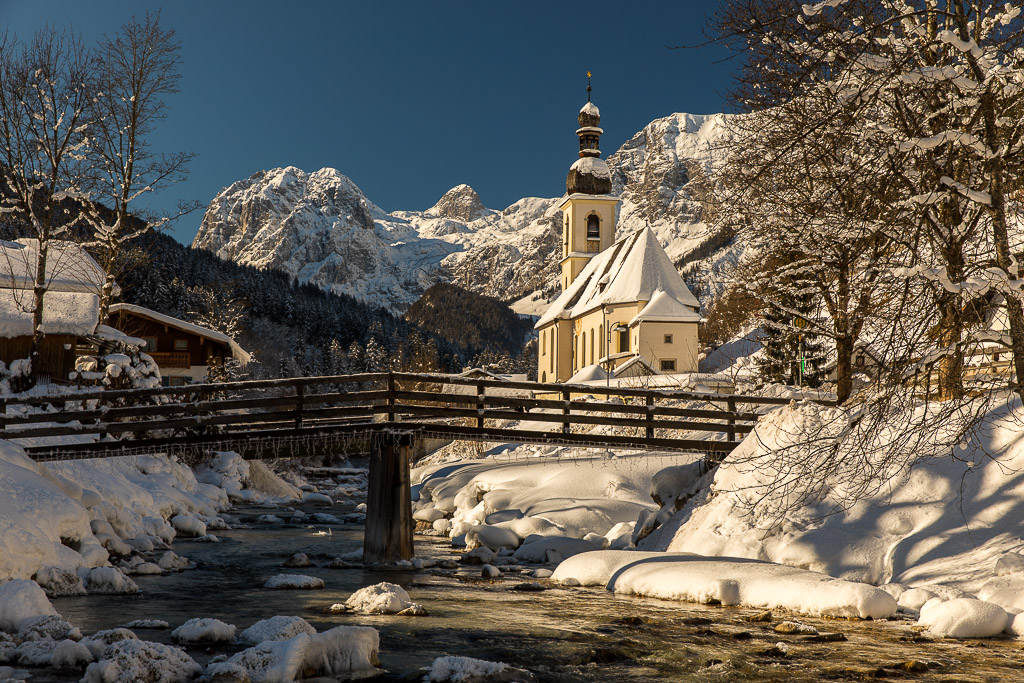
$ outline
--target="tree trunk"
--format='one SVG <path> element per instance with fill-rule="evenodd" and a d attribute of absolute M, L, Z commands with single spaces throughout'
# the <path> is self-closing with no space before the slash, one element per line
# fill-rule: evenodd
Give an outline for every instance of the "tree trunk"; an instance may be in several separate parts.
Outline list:
<path fill-rule="evenodd" d="M 960 347 L 963 326 L 958 296 L 948 292 L 943 292 L 939 299 L 940 320 L 937 344 L 947 352 L 938 362 L 938 399 L 943 400 L 961 398 L 963 394 L 963 356 Z"/>
<path fill-rule="evenodd" d="M 36 267 L 36 276 L 33 291 L 34 304 L 33 313 L 33 335 L 30 350 L 30 373 L 26 389 L 35 386 L 38 380 L 41 362 L 41 352 L 45 336 L 42 327 L 44 307 L 44 296 L 47 288 L 46 275 L 46 268 L 48 252 L 48 241 L 41 237 L 38 241 L 38 247 Z"/>
<path fill-rule="evenodd" d="M 837 356 L 836 373 L 836 385 L 837 399 L 840 404 L 844 403 L 849 397 L 852 391 L 852 359 L 854 348 L 854 341 L 852 337 L 846 335 L 837 336 L 835 340 Z"/>

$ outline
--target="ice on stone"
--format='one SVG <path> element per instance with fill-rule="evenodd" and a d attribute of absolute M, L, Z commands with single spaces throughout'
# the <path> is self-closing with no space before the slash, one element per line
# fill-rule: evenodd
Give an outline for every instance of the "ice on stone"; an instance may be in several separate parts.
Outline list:
<path fill-rule="evenodd" d="M 204 643 L 229 642 L 233 640 L 236 632 L 236 627 L 214 618 L 194 618 L 188 620 L 172 631 L 171 635 L 176 641 L 190 643 Z"/>
<path fill-rule="evenodd" d="M 269 589 L 320 589 L 324 588 L 324 581 L 319 578 L 305 575 L 289 574 L 280 574 L 272 577 L 266 581 L 263 587 Z"/>
<path fill-rule="evenodd" d="M 182 649 L 165 644 L 136 640 L 123 640 L 112 644 L 105 648 L 97 661 L 89 665 L 81 683 L 122 683 L 128 681 L 144 681 L 148 683 L 179 683 L 192 679 L 202 668 Z"/>
<path fill-rule="evenodd" d="M 241 632 L 238 639 L 242 643 L 254 645 L 267 641 L 278 641 L 287 640 L 301 634 L 311 635 L 316 633 L 315 629 L 305 620 L 297 616 L 283 616 L 279 615 L 258 622 Z"/>
<path fill-rule="evenodd" d="M 413 605 L 409 595 L 401 586 L 387 582 L 382 582 L 377 584 L 359 589 L 346 600 L 345 606 L 352 611 L 368 614 L 395 614 Z"/>

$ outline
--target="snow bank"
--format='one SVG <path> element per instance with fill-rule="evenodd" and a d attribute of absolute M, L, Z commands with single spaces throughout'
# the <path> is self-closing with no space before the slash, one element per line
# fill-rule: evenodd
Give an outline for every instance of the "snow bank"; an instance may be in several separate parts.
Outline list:
<path fill-rule="evenodd" d="M 392 583 L 383 582 L 357 590 L 347 599 L 345 605 L 350 610 L 367 614 L 395 614 L 413 605 L 407 592 L 404 588 Z"/>
<path fill-rule="evenodd" d="M 804 434 L 822 434 L 842 423 L 841 410 L 803 402 L 783 407 L 762 418 L 758 426 L 708 479 L 708 484 L 667 522 L 639 545 L 642 550 L 664 550 L 705 555 L 764 559 L 872 584 L 897 582 L 913 588 L 927 588 L 944 583 L 974 594 L 993 576 L 997 559 L 1024 548 L 1019 522 L 1024 512 L 1024 441 L 1020 440 L 1020 402 L 1012 401 L 990 412 L 969 443 L 961 443 L 952 459 L 948 449 L 929 458 L 926 444 L 914 469 L 902 469 L 873 495 L 836 514 L 837 501 L 829 496 L 817 503 L 791 506 L 780 521 L 772 511 L 787 507 L 783 492 L 767 493 L 763 486 L 777 464 L 767 450 L 799 439 Z M 842 493 L 844 481 L 833 481 L 829 483 Z"/>
<path fill-rule="evenodd" d="M 896 613 L 897 603 L 887 592 L 869 585 L 837 579 L 817 573 L 762 561 L 728 558 L 710 558 L 687 554 L 625 551 L 596 551 L 575 556 L 559 565 L 551 578 L 559 581 L 582 585 L 601 585 L 616 593 L 704 603 L 714 601 L 726 605 L 787 609 L 807 614 L 842 617 L 883 618 Z"/>
<path fill-rule="evenodd" d="M 484 678 L 502 673 L 509 668 L 507 664 L 459 656 L 438 657 L 434 660 L 424 681 L 431 683 L 460 683 L 472 679 Z"/>
<path fill-rule="evenodd" d="M 619 454 L 607 458 L 604 453 L 568 458 L 561 450 L 548 447 L 522 446 L 511 451 L 482 459 L 431 465 L 413 470 L 414 518 L 444 529 L 453 538 L 465 535 L 470 548 L 483 544 L 494 549 L 515 547 L 530 535 L 560 536 L 581 539 L 591 533 L 603 537 L 616 525 L 634 523 L 642 512 L 656 508 L 649 495 L 652 475 L 669 466 L 687 464 L 698 457 L 689 455 Z M 446 518 L 452 519 L 447 526 L 441 521 Z"/>
<path fill-rule="evenodd" d="M 287 640 L 301 634 L 312 635 L 317 632 L 310 624 L 300 617 L 294 616 L 275 616 L 259 621 L 240 633 L 239 642 L 254 645 L 262 642 Z"/>
<path fill-rule="evenodd" d="M 237 627 L 213 618 L 194 618 L 187 621 L 172 631 L 171 636 L 176 641 L 191 643 L 231 642 L 234 638 Z"/>
<path fill-rule="evenodd" d="M 158 643 L 135 640 L 122 640 L 105 648 L 99 660 L 89 665 L 81 683 L 120 683 L 126 681 L 144 681 L 148 683 L 176 683 L 191 680 L 201 669 L 189 655 L 179 648 Z"/>
<path fill-rule="evenodd" d="M 918 624 L 927 627 L 928 631 L 937 636 L 955 638 L 982 638 L 1000 635 L 1007 627 L 1009 618 L 1006 611 L 1000 606 L 980 600 L 968 598 L 958 598 L 946 601 L 931 601 L 922 607 Z"/>
<path fill-rule="evenodd" d="M 238 653 L 226 661 L 210 665 L 204 674 L 209 677 L 244 674 L 252 683 L 276 683 L 302 678 L 340 676 L 355 672 L 373 672 L 378 664 L 379 635 L 375 628 L 354 626 L 340 626 L 325 632 L 311 635 L 303 633 L 283 641 L 267 641 Z"/>

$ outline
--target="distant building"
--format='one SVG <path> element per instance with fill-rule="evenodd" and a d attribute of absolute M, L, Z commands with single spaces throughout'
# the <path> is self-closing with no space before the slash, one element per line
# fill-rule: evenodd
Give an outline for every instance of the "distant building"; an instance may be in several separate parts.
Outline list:
<path fill-rule="evenodd" d="M 563 212 L 561 283 L 563 291 L 534 326 L 538 333 L 538 379 L 542 382 L 564 382 L 581 370 L 596 363 L 608 372 L 638 356 L 647 367 L 662 373 L 696 372 L 698 356 L 697 326 L 700 320 L 699 303 L 688 289 L 652 230 L 647 227 L 615 240 L 614 235 L 619 197 L 612 195 L 611 173 L 599 154 L 600 112 L 590 100 L 590 87 L 588 83 L 588 101 L 579 114 L 580 158 L 571 166 L 566 183 L 567 195 L 560 208 Z"/>
<path fill-rule="evenodd" d="M 94 335 L 99 321 L 99 292 L 105 280 L 105 272 L 79 245 L 72 242 L 54 240 L 49 242 L 45 277 L 47 289 L 43 299 L 43 318 L 42 329 L 45 335 L 41 350 L 40 365 L 37 369 L 39 382 L 45 384 L 51 381 L 65 382 L 75 365 L 76 349 L 83 338 Z M 0 359 L 7 365 L 30 356 L 33 334 L 34 291 L 39 243 L 34 239 L 19 239 L 14 241 L 0 241 Z"/>
<path fill-rule="evenodd" d="M 220 332 L 206 328 L 134 304 L 120 303 L 110 306 L 110 325 L 124 333 L 146 341 L 144 352 L 150 355 L 159 367 L 165 385 L 177 386 L 204 381 L 207 377 L 211 364 L 222 363 L 233 358 L 243 365 L 248 363 L 250 355 L 228 336 Z"/>

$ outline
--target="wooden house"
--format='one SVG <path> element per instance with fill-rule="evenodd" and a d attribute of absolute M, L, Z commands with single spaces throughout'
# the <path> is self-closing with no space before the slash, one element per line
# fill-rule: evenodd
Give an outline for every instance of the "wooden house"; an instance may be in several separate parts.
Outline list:
<path fill-rule="evenodd" d="M 110 306 L 110 326 L 126 334 L 146 341 L 143 351 L 151 356 L 159 367 L 165 385 L 175 386 L 206 381 L 211 364 L 224 362 L 233 358 L 243 365 L 248 363 L 250 355 L 228 336 L 222 333 L 133 304 L 121 303 Z"/>

